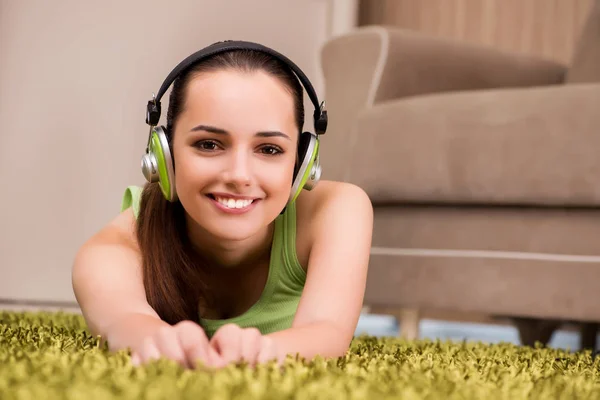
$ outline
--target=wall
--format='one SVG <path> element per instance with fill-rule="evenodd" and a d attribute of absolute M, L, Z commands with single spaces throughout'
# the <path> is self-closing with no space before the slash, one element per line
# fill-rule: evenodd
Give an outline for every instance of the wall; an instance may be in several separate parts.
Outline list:
<path fill-rule="evenodd" d="M 533 54 L 567 63 L 571 60 L 575 43 L 593 0 L 361 0 L 359 19 L 359 25 L 379 24 L 395 26 L 495 47 L 505 50 Z"/>
<path fill-rule="evenodd" d="M 344 15 L 353 15 L 341 3 L 322 0 L 270 1 L 217 1 L 180 0 L 176 2 L 153 0 L 108 0 L 100 2 L 28 0 L 24 1 L 0 0 L 0 138 L 0 181 L 2 185 L 2 205 L 0 209 L 0 299 L 73 301 L 70 274 L 73 257 L 78 247 L 91 235 L 118 213 L 123 190 L 127 185 L 144 183 L 139 167 L 149 131 L 144 121 L 145 105 L 171 69 L 182 59 L 203 46 L 225 38 L 258 41 L 282 51 L 302 68 L 322 96 L 322 85 L 318 56 L 320 47 L 331 32 L 340 33 L 350 25 L 343 18 L 331 19 L 331 12 L 335 7 Z M 163 101 L 163 111 L 168 107 L 168 92 Z"/>

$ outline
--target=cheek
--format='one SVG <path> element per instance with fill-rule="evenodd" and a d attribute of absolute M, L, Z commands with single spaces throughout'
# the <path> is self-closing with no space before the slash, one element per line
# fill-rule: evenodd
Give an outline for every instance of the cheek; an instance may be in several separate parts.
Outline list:
<path fill-rule="evenodd" d="M 210 164 L 202 163 L 202 159 L 189 154 L 181 153 L 179 157 L 176 158 L 175 163 L 175 175 L 178 186 L 183 190 L 188 187 L 197 185 L 204 181 L 209 174 L 208 168 L 210 168 Z"/>
<path fill-rule="evenodd" d="M 278 193 L 277 195 L 288 192 L 292 184 L 292 175 L 293 171 L 286 173 L 288 169 L 281 168 L 276 173 L 272 173 L 265 176 L 264 182 L 265 182 L 264 186 L 268 188 L 272 194 Z"/>
<path fill-rule="evenodd" d="M 276 188 L 280 191 L 287 191 L 291 186 L 293 182 L 293 175 L 295 164 L 295 158 L 293 159 L 288 159 L 284 162 L 280 163 L 276 166 L 271 166 L 269 173 L 264 175 L 269 179 L 271 187 Z"/>

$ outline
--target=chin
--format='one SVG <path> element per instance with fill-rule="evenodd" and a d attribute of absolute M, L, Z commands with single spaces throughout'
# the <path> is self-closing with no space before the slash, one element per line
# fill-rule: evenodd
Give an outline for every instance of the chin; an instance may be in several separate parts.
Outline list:
<path fill-rule="evenodd" d="M 254 229 L 245 229 L 238 226 L 234 228 L 230 229 L 224 229 L 222 227 L 211 229 L 206 230 L 211 233 L 216 238 L 223 241 L 232 242 L 244 241 L 252 237 L 260 231 L 254 227 Z"/>
<path fill-rule="evenodd" d="M 209 221 L 205 218 L 194 219 L 196 224 L 203 230 L 219 240 L 230 241 L 241 241 L 249 238 L 260 232 L 269 223 L 261 218 L 252 218 L 236 216 L 216 216 L 212 215 Z"/>

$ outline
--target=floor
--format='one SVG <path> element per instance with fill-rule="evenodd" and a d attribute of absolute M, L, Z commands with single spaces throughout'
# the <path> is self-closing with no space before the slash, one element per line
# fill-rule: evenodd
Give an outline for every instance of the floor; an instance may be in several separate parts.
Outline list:
<path fill-rule="evenodd" d="M 419 331 L 419 338 L 424 338 L 457 341 L 480 341 L 486 343 L 493 343 L 506 342 L 520 345 L 517 329 L 512 326 L 471 322 L 452 321 L 430 318 L 424 318 L 420 320 Z M 395 317 L 387 315 L 364 312 L 361 316 L 355 334 L 367 334 L 375 336 L 398 336 L 400 327 Z M 550 347 L 574 351 L 579 350 L 579 332 L 567 329 L 562 329 L 555 332 L 549 344 Z M 0 302 L 0 309 L 18 311 L 26 310 L 31 311 L 37 311 L 41 309 L 52 311 L 63 310 L 69 312 L 79 312 L 79 308 L 72 306 L 58 305 L 54 307 L 46 305 L 41 306 L 36 304 L 23 305 Z M 596 341 L 600 344 L 600 332 Z"/>
<path fill-rule="evenodd" d="M 429 319 L 421 319 L 419 329 L 419 338 L 425 338 L 458 341 L 480 341 L 486 343 L 493 343 L 506 342 L 516 344 L 520 344 L 518 333 L 515 327 L 480 323 L 448 321 Z M 397 336 L 399 332 L 399 324 L 393 316 L 366 313 L 361 315 L 355 334 L 368 334 L 376 336 Z M 549 347 L 575 351 L 579 351 L 579 333 L 568 329 L 562 329 L 555 332 L 550 342 Z M 600 332 L 597 339 L 600 344 Z"/>

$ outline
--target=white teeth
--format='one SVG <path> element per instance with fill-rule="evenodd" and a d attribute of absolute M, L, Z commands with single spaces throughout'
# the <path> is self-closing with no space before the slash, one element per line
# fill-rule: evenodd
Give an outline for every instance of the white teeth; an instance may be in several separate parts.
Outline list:
<path fill-rule="evenodd" d="M 239 209 L 239 208 L 243 208 L 249 205 L 252 201 L 250 200 L 236 200 L 235 205 L 235 207 Z"/>
<path fill-rule="evenodd" d="M 237 209 L 244 208 L 250 205 L 253 201 L 254 200 L 237 200 L 229 198 L 216 197 L 216 200 L 221 204 L 229 208 L 233 209 Z"/>

